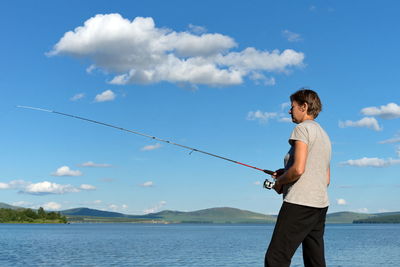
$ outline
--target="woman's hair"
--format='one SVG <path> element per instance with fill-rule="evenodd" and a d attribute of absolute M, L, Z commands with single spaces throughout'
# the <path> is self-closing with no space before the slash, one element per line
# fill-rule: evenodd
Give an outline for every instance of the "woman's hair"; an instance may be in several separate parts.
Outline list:
<path fill-rule="evenodd" d="M 296 92 L 291 95 L 290 98 L 291 102 L 295 101 L 300 105 L 304 105 L 302 104 L 307 103 L 308 107 L 307 114 L 312 116 L 316 119 L 318 115 L 322 109 L 322 104 L 318 95 L 315 91 L 308 89 L 302 88 Z"/>

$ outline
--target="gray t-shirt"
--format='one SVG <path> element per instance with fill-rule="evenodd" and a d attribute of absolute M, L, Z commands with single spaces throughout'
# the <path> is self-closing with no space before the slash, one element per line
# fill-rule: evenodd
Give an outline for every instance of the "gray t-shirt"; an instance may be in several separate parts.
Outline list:
<path fill-rule="evenodd" d="M 285 185 L 283 188 L 283 193 L 284 201 L 290 203 L 312 207 L 323 208 L 329 206 L 329 202 L 327 190 L 327 174 L 331 158 L 331 143 L 327 134 L 318 123 L 312 120 L 306 120 L 296 126 L 291 135 L 289 141 L 291 148 L 285 158 L 285 169 L 287 169 L 293 165 L 294 147 L 294 141 L 300 141 L 307 144 L 308 152 L 306 163 L 305 171 L 298 180 L 293 183 Z"/>

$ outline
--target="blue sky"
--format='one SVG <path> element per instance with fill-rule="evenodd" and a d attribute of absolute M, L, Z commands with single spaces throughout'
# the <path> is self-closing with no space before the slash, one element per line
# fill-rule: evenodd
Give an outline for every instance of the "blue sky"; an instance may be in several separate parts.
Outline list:
<path fill-rule="evenodd" d="M 165 209 L 187 211 L 226 206 L 276 215 L 282 201 L 281 196 L 260 187 L 266 177 L 263 173 L 198 153 L 189 155 L 189 151 L 117 130 L 49 113 L 20 109 L 17 105 L 33 106 L 73 114 L 139 131 L 266 169 L 282 168 L 283 158 L 289 147 L 287 140 L 294 125 L 288 119 L 288 96 L 302 86 L 317 90 L 323 102 L 323 111 L 317 120 L 328 132 L 333 143 L 332 176 L 329 192 L 331 201 L 330 212 L 343 211 L 378 212 L 399 210 L 400 196 L 400 95 L 398 13 L 400 3 L 396 1 L 290 1 L 175 1 L 41 1 L 37 3 L 26 1 L 2 1 L 0 23 L 2 34 L 0 72 L 2 138 L 0 142 L 3 156 L 0 162 L 0 202 L 35 208 L 42 206 L 50 210 L 60 210 L 82 206 L 131 214 L 141 214 Z"/>

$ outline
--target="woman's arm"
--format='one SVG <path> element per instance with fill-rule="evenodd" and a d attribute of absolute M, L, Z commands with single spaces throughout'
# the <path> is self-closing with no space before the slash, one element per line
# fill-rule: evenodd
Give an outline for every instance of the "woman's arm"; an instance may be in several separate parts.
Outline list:
<path fill-rule="evenodd" d="M 327 172 L 327 186 L 331 185 L 330 184 L 330 167 L 329 165 Z"/>
<path fill-rule="evenodd" d="M 274 188 L 279 194 L 282 193 L 282 186 L 285 184 L 291 183 L 299 179 L 304 172 L 305 170 L 306 163 L 308 152 L 308 146 L 304 142 L 296 140 L 295 142 L 294 140 L 294 162 L 292 166 L 280 176 L 276 179 L 275 183 Z"/>

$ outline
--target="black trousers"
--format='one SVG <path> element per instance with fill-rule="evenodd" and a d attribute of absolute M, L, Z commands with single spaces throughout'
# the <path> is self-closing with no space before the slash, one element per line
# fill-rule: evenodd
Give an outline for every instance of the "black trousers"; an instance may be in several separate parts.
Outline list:
<path fill-rule="evenodd" d="M 300 244 L 302 244 L 304 265 L 306 267 L 325 267 L 324 242 L 323 238 L 324 232 L 326 215 L 328 208 L 316 208 L 298 205 L 284 202 L 279 213 L 278 217 L 268 250 L 265 255 L 265 267 L 286 267 L 290 266 L 292 257 Z"/>

